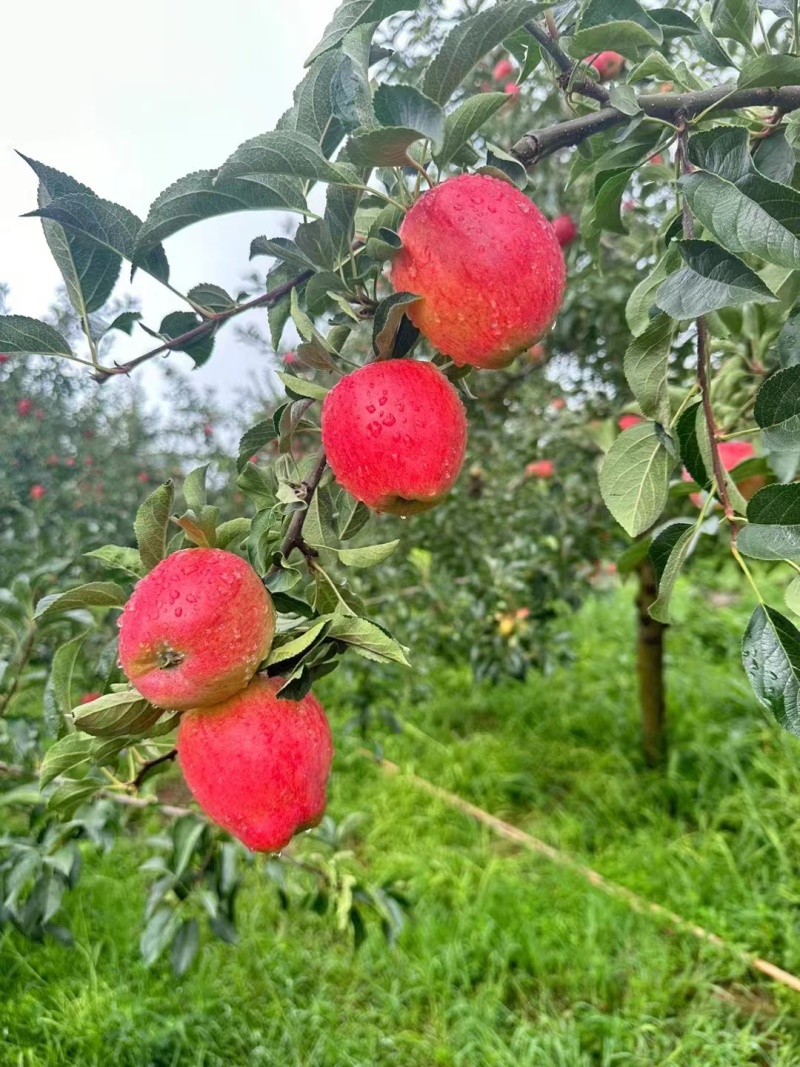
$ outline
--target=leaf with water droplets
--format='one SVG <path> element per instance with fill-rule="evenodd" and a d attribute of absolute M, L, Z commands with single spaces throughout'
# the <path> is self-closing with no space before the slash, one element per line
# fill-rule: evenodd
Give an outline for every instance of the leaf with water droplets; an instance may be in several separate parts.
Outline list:
<path fill-rule="evenodd" d="M 773 713 L 780 726 L 800 737 L 800 632 L 786 617 L 767 605 L 756 606 L 744 637 L 742 651 L 744 668 L 757 699 Z"/>

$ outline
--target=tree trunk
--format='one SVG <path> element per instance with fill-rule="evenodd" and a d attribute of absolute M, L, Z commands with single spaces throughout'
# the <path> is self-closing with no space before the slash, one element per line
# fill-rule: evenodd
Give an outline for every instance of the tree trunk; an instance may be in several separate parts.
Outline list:
<path fill-rule="evenodd" d="M 648 608 L 657 598 L 657 586 L 655 573 L 649 560 L 645 559 L 638 568 L 639 586 L 636 600 L 637 616 L 637 668 L 642 726 L 642 741 L 645 760 L 651 768 L 662 764 L 666 755 L 666 738 L 665 729 L 666 707 L 664 669 L 664 634 L 667 626 L 649 617 Z"/>

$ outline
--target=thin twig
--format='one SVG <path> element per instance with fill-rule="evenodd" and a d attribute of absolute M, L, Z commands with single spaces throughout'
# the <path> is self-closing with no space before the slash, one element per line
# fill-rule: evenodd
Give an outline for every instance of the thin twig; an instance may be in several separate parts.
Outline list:
<path fill-rule="evenodd" d="M 0 694 L 0 718 L 5 713 L 17 691 L 22 674 L 32 652 L 36 634 L 36 623 L 31 620 L 16 657 L 10 668 L 12 680 L 8 691 L 4 694 Z"/>
<path fill-rule="evenodd" d="M 561 88 L 589 97 L 601 104 L 607 104 L 609 100 L 609 92 L 597 82 L 588 76 L 582 76 L 578 73 L 581 63 L 573 59 L 562 49 L 557 39 L 552 36 L 548 26 L 532 20 L 524 25 L 524 30 L 535 39 L 541 48 L 551 59 L 562 73 L 558 80 Z"/>
<path fill-rule="evenodd" d="M 154 768 L 164 763 L 173 761 L 177 756 L 177 749 L 175 747 L 166 753 L 145 762 L 143 764 L 139 771 L 129 784 L 133 788 L 138 790 Z"/>
<path fill-rule="evenodd" d="M 144 362 L 166 352 L 180 349 L 192 342 L 215 332 L 219 325 L 244 312 L 259 307 L 270 306 L 297 286 L 312 276 L 313 271 L 305 271 L 289 281 L 249 301 L 208 317 L 205 321 L 196 327 L 123 364 L 116 365 L 112 368 L 100 368 L 96 374 L 92 375 L 93 379 L 101 384 L 114 376 L 127 374 Z"/>

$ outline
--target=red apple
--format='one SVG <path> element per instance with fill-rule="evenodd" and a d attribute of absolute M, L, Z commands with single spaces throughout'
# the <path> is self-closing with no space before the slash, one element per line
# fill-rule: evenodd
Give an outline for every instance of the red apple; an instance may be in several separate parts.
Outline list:
<path fill-rule="evenodd" d="M 552 461 L 544 459 L 526 464 L 525 471 L 526 476 L 543 479 L 548 479 L 554 475 L 554 465 Z"/>
<path fill-rule="evenodd" d="M 432 345 L 457 363 L 487 368 L 502 368 L 547 333 L 560 307 L 565 285 L 565 264 L 553 229 L 537 207 L 512 184 L 487 175 L 463 175 L 447 180 L 423 194 L 407 213 L 398 231 L 404 245 L 391 264 L 391 280 L 396 290 L 417 293 L 421 299 L 408 307 L 407 315 Z"/>
<path fill-rule="evenodd" d="M 281 680 L 255 677 L 246 689 L 215 706 L 191 710 L 182 716 L 176 740 L 180 765 L 191 793 L 208 816 L 254 851 L 275 852 L 286 846 L 295 834 L 318 823 L 324 813 L 333 749 L 330 728 L 321 705 L 311 693 L 298 702 L 280 699 L 275 695 Z"/>
<path fill-rule="evenodd" d="M 512 82 L 504 85 L 504 92 L 513 99 L 519 98 L 521 87 L 517 84 Z"/>
<path fill-rule="evenodd" d="M 406 515 L 419 513 L 434 507 L 451 489 L 459 474 L 465 453 L 467 428 L 464 408 L 453 385 L 430 363 L 404 358 L 369 364 L 341 379 L 325 398 L 321 417 L 322 442 L 335 477 L 349 493 L 377 511 Z"/>
<path fill-rule="evenodd" d="M 32 400 L 25 398 L 18 400 L 16 407 L 17 412 L 20 416 L 25 417 L 29 414 L 32 408 Z"/>
<path fill-rule="evenodd" d="M 622 416 L 618 420 L 618 426 L 621 431 L 624 431 L 633 427 L 645 421 L 641 417 L 634 414 L 627 414 Z"/>
<path fill-rule="evenodd" d="M 601 81 L 607 81 L 617 77 L 621 72 L 625 64 L 625 58 L 617 52 L 611 51 L 605 51 L 588 58 L 585 61 L 598 72 Z"/>
<path fill-rule="evenodd" d="M 85 694 L 79 701 L 80 705 L 84 705 L 92 702 L 97 699 L 99 699 L 102 694 L 99 692 L 95 691 Z"/>
<path fill-rule="evenodd" d="M 41 500 L 46 494 L 45 488 L 39 484 L 34 484 L 29 491 L 30 498 L 35 501 Z"/>
<path fill-rule="evenodd" d="M 555 411 L 559 411 L 564 409 L 566 405 L 566 400 L 562 397 L 555 397 L 550 403 L 550 408 Z"/>
<path fill-rule="evenodd" d="M 572 243 L 576 238 L 578 234 L 578 228 L 575 222 L 571 216 L 567 214 L 562 214 L 554 219 L 552 225 L 558 242 L 561 247 L 565 247 Z"/>
<path fill-rule="evenodd" d="M 136 585 L 119 620 L 119 654 L 121 665 L 134 687 L 155 705 L 172 710 L 184 710 L 218 703 L 245 687 L 271 648 L 275 619 L 271 598 L 255 571 L 240 557 L 220 549 L 196 548 L 173 552 Z"/>
<path fill-rule="evenodd" d="M 493 70 L 493 77 L 495 81 L 501 81 L 506 78 L 512 73 L 513 67 L 511 62 L 506 57 L 497 62 Z"/>
<path fill-rule="evenodd" d="M 7 362 L 10 358 L 9 354 L 4 353 L 0 353 L 0 365 L 1 365 Z"/>

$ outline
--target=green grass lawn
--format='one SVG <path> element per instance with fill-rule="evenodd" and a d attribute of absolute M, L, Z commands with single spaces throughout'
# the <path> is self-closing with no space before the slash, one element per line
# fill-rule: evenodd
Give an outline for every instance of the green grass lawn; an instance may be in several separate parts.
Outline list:
<path fill-rule="evenodd" d="M 358 754 L 360 738 L 340 733 L 330 807 L 335 817 L 356 809 L 369 814 L 357 852 L 373 880 L 401 882 L 412 904 L 410 920 L 394 949 L 374 929 L 358 954 L 327 918 L 297 908 L 281 911 L 273 887 L 254 870 L 240 899 L 240 945 L 209 942 L 185 978 L 174 979 L 166 959 L 147 971 L 138 958 L 145 876 L 139 872 L 143 846 L 123 840 L 105 858 L 88 851 L 83 879 L 67 908 L 76 946 L 31 945 L 8 933 L 0 942 L 0 1064 L 141 1067 L 259 1065 L 432 1067 L 634 1065 L 799 1065 L 800 997 L 749 972 L 735 956 L 659 925 L 587 885 L 580 878 L 502 840 L 402 779 L 388 776 Z M 796 973 L 800 971 L 800 743 L 772 726 L 751 697 L 740 667 L 738 645 L 750 604 L 713 607 L 704 592 L 679 589 L 676 613 L 688 623 L 669 633 L 671 759 L 663 774 L 645 770 L 639 758 L 633 668 L 633 625 L 629 589 L 589 603 L 574 623 L 574 664 L 522 683 L 480 688 L 455 670 L 414 678 L 393 709 L 412 729 L 374 734 L 388 757 L 589 863 L 598 871 Z M 340 728 L 351 716 L 346 679 L 333 676 L 319 691 Z"/>

